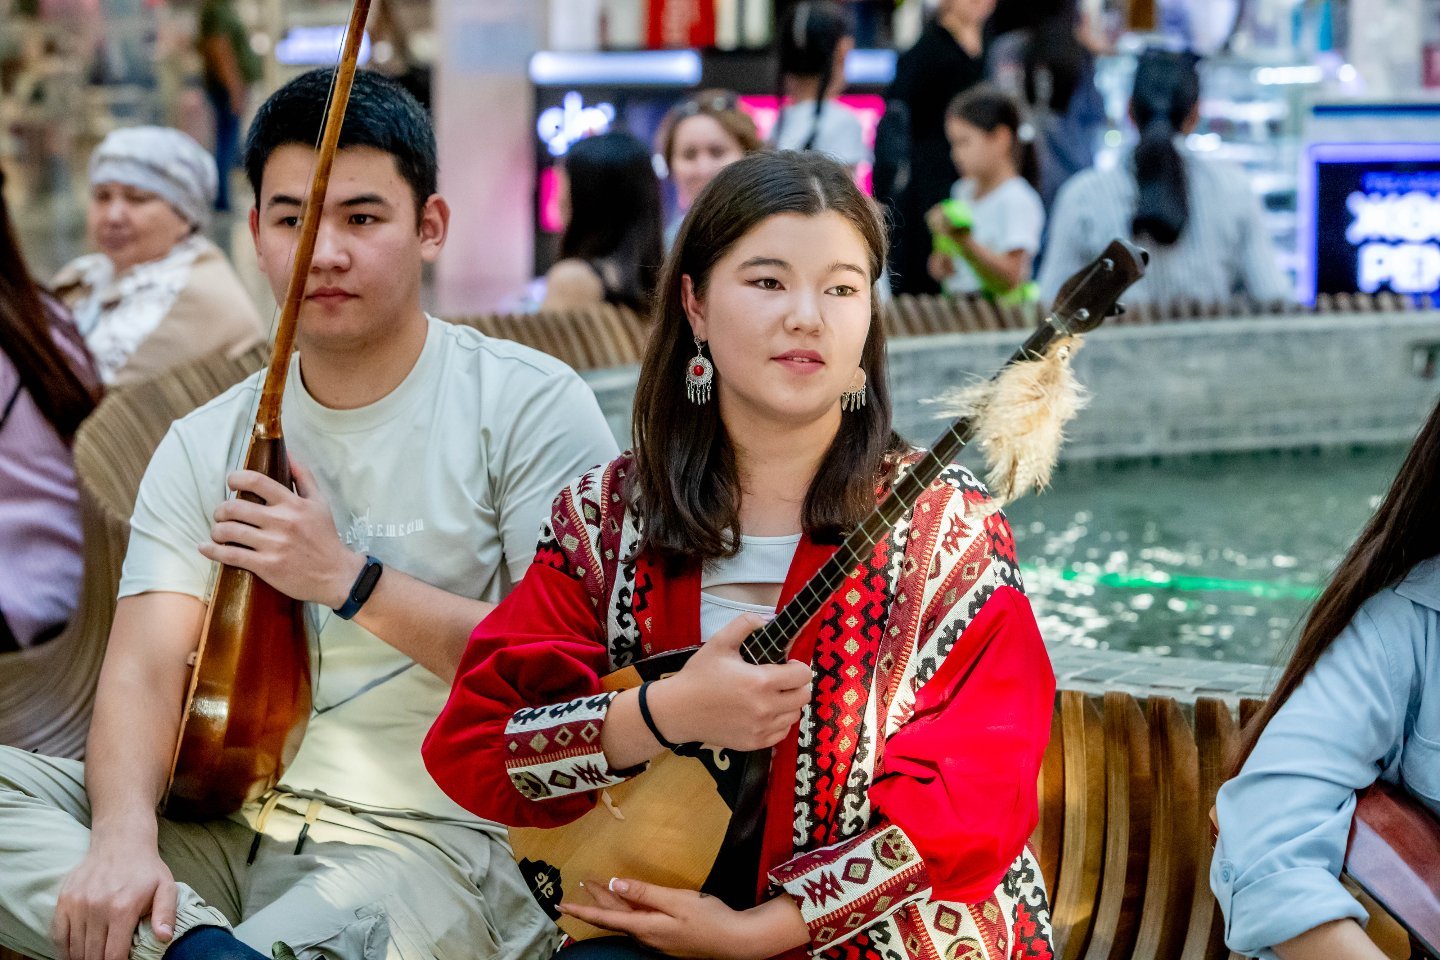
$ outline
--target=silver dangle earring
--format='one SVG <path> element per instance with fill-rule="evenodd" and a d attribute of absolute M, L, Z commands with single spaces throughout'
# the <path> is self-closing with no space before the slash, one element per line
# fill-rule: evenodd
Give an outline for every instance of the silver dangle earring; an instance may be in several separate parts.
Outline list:
<path fill-rule="evenodd" d="M 698 337 L 694 337 L 697 353 L 689 362 L 685 379 L 688 399 L 694 404 L 701 405 L 708 403 L 711 397 L 711 389 L 714 376 L 714 368 L 710 360 L 704 356 L 703 349 L 704 342 Z"/>
<path fill-rule="evenodd" d="M 865 405 L 868 399 L 866 374 L 863 369 L 858 369 L 856 375 L 856 379 L 852 381 L 852 386 L 840 396 L 842 411 L 854 411 Z"/>

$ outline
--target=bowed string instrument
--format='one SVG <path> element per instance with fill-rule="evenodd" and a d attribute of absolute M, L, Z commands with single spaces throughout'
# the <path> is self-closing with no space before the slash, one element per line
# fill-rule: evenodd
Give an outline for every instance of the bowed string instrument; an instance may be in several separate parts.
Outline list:
<path fill-rule="evenodd" d="M 286 596 L 249 571 L 222 564 L 217 577 L 192 666 L 170 777 L 162 804 L 163 814 L 173 819 L 192 820 L 224 817 L 273 788 L 299 749 L 312 709 L 310 655 L 302 603 Z M 370 0 L 355 0 L 334 78 L 272 350 L 243 466 L 291 489 L 292 481 L 281 424 L 281 407 L 298 320 L 318 234 L 325 196 L 353 81 Z M 242 492 L 244 499 L 260 502 L 259 498 Z"/>

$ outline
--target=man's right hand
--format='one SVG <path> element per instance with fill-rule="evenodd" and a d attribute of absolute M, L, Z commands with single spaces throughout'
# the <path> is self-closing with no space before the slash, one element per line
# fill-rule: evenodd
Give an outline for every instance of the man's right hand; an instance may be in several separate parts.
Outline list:
<path fill-rule="evenodd" d="M 700 742 L 731 749 L 750 751 L 771 747 L 780 741 L 798 720 L 804 707 L 810 701 L 812 673 L 809 664 L 791 660 L 777 665 L 754 665 L 740 657 L 741 642 L 767 621 L 757 614 L 742 614 L 704 643 L 677 674 L 657 682 L 649 691 L 649 702 L 656 725 L 668 739 L 677 742 Z"/>
<path fill-rule="evenodd" d="M 154 843 L 101 842 L 92 835 L 92 846 L 84 861 L 64 880 L 52 928 L 52 937 L 63 960 L 125 960 L 129 956 L 134 932 L 146 914 L 158 940 L 168 942 L 173 934 L 178 892 L 172 873 L 160 858 Z"/>

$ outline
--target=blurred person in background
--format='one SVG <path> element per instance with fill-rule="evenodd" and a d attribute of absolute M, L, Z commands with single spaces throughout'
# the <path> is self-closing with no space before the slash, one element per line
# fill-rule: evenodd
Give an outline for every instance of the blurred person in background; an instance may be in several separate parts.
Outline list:
<path fill-rule="evenodd" d="M 609 132 L 579 140 L 566 155 L 559 171 L 559 203 L 565 227 L 560 242 L 560 258 L 546 274 L 545 294 L 539 308 L 545 312 L 581 309 L 605 303 L 626 307 L 646 315 L 663 255 L 659 182 L 646 145 L 628 132 Z"/>
<path fill-rule="evenodd" d="M 957 177 L 944 127 L 947 108 L 956 96 L 984 79 L 983 30 L 996 0 L 941 0 L 933 21 L 927 24 L 917 42 L 898 59 L 894 80 L 886 94 L 886 113 L 877 131 L 874 194 L 892 209 L 891 288 L 897 293 L 939 293 L 941 288 L 926 269 L 932 241 L 925 217 L 928 211 L 947 197 Z"/>
<path fill-rule="evenodd" d="M 677 211 L 673 219 L 664 227 L 664 244 L 667 251 L 672 245 L 681 221 L 703 188 L 726 166 L 762 148 L 762 143 L 752 118 L 739 108 L 735 94 L 731 91 L 712 89 L 703 91 L 671 108 L 662 121 L 656 137 L 656 151 L 675 190 Z"/>
<path fill-rule="evenodd" d="M 934 207 L 927 216 L 932 233 L 938 238 L 930 259 L 930 273 L 951 296 L 976 293 L 1004 303 L 1034 299 L 1031 271 L 1044 227 L 1044 206 L 1031 181 L 1037 177 L 1033 132 L 1014 97 L 995 87 L 982 84 L 958 96 L 948 109 L 946 125 L 954 162 L 962 177 L 954 185 L 949 203 Z"/>
<path fill-rule="evenodd" d="M 1102 42 L 1086 28 L 1077 0 L 1063 0 L 1058 4 L 1039 5 L 1032 22 L 997 37 L 986 52 L 990 77 L 1000 87 L 1020 98 L 1035 129 L 1035 146 L 1039 180 L 1037 187 L 1048 211 L 1052 207 L 1061 185 L 1070 177 L 1093 164 L 1095 147 L 1106 123 L 1105 104 L 1094 82 L 1095 48 Z"/>
<path fill-rule="evenodd" d="M 835 99 L 845 87 L 845 60 L 855 45 L 853 28 L 848 11 L 833 0 L 803 0 L 794 6 L 779 28 L 780 101 L 783 105 L 770 140 L 775 149 L 823 152 L 851 170 L 871 159 L 859 117 Z"/>
<path fill-rule="evenodd" d="M 204 0 L 200 8 L 198 39 L 203 65 L 203 83 L 215 122 L 215 158 L 219 173 L 214 208 L 218 211 L 229 211 L 229 175 L 238 160 L 240 119 L 244 112 L 250 86 L 261 79 L 262 63 L 250 44 L 247 30 L 234 8 L 233 0 Z"/>
<path fill-rule="evenodd" d="M 214 159 L 191 138 L 173 128 L 137 127 L 112 131 L 91 156 L 87 233 L 96 253 L 82 256 L 62 269 L 53 282 L 55 293 L 72 312 L 105 384 L 119 388 L 150 377 L 168 368 L 224 349 L 233 356 L 265 340 L 265 325 L 224 254 L 203 234 L 217 190 Z"/>
<path fill-rule="evenodd" d="M 57 635 L 75 613 L 82 570 L 82 533 L 71 444 L 79 424 L 93 410 L 100 393 L 99 382 L 81 338 L 63 307 L 37 287 L 25 264 L 3 198 L 4 172 L 0 169 L 0 653 L 35 646 Z"/>
<path fill-rule="evenodd" d="M 1145 277 L 1127 293 L 1127 303 L 1193 300 L 1210 302 L 1245 296 L 1264 302 L 1287 299 L 1291 294 L 1263 222 L 1260 202 L 1242 170 L 1186 149 L 1181 139 L 1197 126 L 1200 83 L 1195 55 L 1150 49 L 1139 58 L 1129 112 L 1141 136 L 1132 154 L 1111 170 L 1088 169 L 1068 180 L 1057 196 L 1038 280 L 1042 298 L 1053 299 L 1062 281 L 1100 253 L 1114 236 L 1130 236 L 1149 250 L 1151 256 Z"/>

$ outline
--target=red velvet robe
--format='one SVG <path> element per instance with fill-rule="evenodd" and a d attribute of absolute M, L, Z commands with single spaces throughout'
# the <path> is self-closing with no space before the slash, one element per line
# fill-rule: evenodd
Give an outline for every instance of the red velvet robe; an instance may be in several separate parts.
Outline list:
<path fill-rule="evenodd" d="M 811 952 L 827 958 L 1050 958 L 1046 891 L 1026 841 L 1038 818 L 1036 779 L 1052 716 L 1055 679 L 1019 578 L 1010 528 L 978 481 L 961 467 L 950 467 L 922 496 L 914 511 L 884 538 L 797 640 L 790 657 L 814 664 L 814 694 L 795 731 L 774 749 L 760 868 L 774 891 L 795 897 L 812 935 Z M 427 768 L 450 797 L 481 816 L 512 826 L 555 826 L 577 818 L 594 804 L 597 790 L 624 779 L 605 760 L 598 735 L 614 693 L 600 693 L 601 677 L 641 657 L 699 643 L 700 571 L 669 578 L 646 556 L 634 557 L 639 534 L 623 493 L 633 460 L 625 456 L 577 480 L 558 496 L 529 573 L 473 634 L 450 699 L 423 746 Z M 783 605 L 834 550 L 803 538 L 782 591 Z"/>

